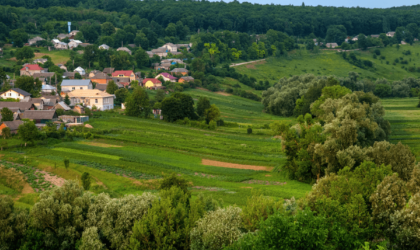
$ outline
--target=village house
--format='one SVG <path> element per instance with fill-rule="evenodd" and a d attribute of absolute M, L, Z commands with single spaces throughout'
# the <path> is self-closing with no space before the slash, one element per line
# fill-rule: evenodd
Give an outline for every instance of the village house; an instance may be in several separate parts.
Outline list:
<path fill-rule="evenodd" d="M 27 76 L 31 76 L 35 73 L 39 73 L 44 72 L 44 69 L 37 64 L 27 64 L 21 69 L 20 70 L 20 75 L 22 76 L 26 75 Z"/>
<path fill-rule="evenodd" d="M 81 44 L 83 43 L 79 40 L 73 40 L 69 42 L 68 45 L 69 49 L 77 48 L 80 44 Z"/>
<path fill-rule="evenodd" d="M 21 89 L 17 88 L 13 88 L 7 91 L 2 93 L 1 96 L 2 99 L 6 99 L 10 98 L 22 100 L 26 97 L 30 97 L 31 95 L 31 94 Z"/>
<path fill-rule="evenodd" d="M 56 109 L 54 110 L 61 109 L 65 111 L 69 111 L 72 109 L 69 106 L 62 101 L 60 103 L 59 101 L 56 105 L 55 103 L 54 109 Z"/>
<path fill-rule="evenodd" d="M 0 135 L 2 135 L 2 129 L 8 127 L 10 129 L 10 133 L 13 134 L 17 134 L 19 126 L 23 124 L 24 122 L 20 120 L 17 120 L 13 121 L 6 121 L 1 123 L 0 128 Z"/>
<path fill-rule="evenodd" d="M 110 75 L 112 75 L 113 71 L 114 73 L 114 68 L 104 68 L 103 73 Z"/>
<path fill-rule="evenodd" d="M 350 40 L 354 41 L 358 41 L 358 35 L 354 37 Z"/>
<path fill-rule="evenodd" d="M 167 43 L 165 44 L 161 47 L 166 49 L 166 52 L 177 52 L 178 48 L 177 45 L 176 45 L 172 43 Z"/>
<path fill-rule="evenodd" d="M 124 47 L 120 47 L 116 50 L 118 51 L 122 51 L 126 52 L 131 55 L 132 55 L 131 49 L 130 51 L 128 48 Z"/>
<path fill-rule="evenodd" d="M 35 37 L 31 39 L 28 40 L 29 45 L 31 45 L 35 44 L 39 41 L 46 40 L 38 36 L 36 37 Z"/>
<path fill-rule="evenodd" d="M 6 107 L 7 108 L 11 110 L 14 109 L 18 109 L 24 112 L 27 110 L 35 110 L 35 107 L 33 103 L 31 102 L 0 102 L 0 110 Z"/>
<path fill-rule="evenodd" d="M 86 106 L 92 109 L 93 105 L 94 106 L 99 110 L 109 110 L 114 108 L 114 101 L 115 95 L 112 95 L 102 91 L 95 89 L 87 89 L 89 90 L 83 89 L 85 90 L 76 90 L 69 93 L 68 94 L 69 97 L 71 102 L 71 105 L 75 105 L 81 103 L 85 106 Z"/>
<path fill-rule="evenodd" d="M 86 74 L 84 69 L 79 66 L 80 67 L 78 67 L 74 70 L 75 74 L 76 72 L 80 74 L 82 76 L 84 76 Z"/>
<path fill-rule="evenodd" d="M 149 58 L 152 58 L 154 54 L 152 53 L 154 52 L 148 51 L 145 52 L 149 55 Z"/>
<path fill-rule="evenodd" d="M 145 88 L 150 88 L 161 87 L 162 85 L 162 84 L 158 79 L 152 78 L 145 78 L 142 82 L 142 86 L 147 87 Z"/>
<path fill-rule="evenodd" d="M 33 103 L 37 110 L 44 110 L 44 99 L 40 98 L 33 98 L 29 101 Z"/>
<path fill-rule="evenodd" d="M 42 81 L 43 85 L 47 83 L 49 83 L 49 84 L 55 81 L 56 79 L 55 72 L 43 72 L 39 73 L 35 73 L 31 76 L 33 76 L 33 78 L 38 78 L 39 80 L 43 79 Z"/>
<path fill-rule="evenodd" d="M 171 65 L 172 67 L 171 63 L 161 63 L 159 66 L 159 64 L 154 66 L 155 70 L 170 70 Z"/>
<path fill-rule="evenodd" d="M 79 105 L 75 105 L 73 109 L 73 111 L 78 113 L 80 114 L 84 114 L 85 112 L 85 108 L 83 106 Z"/>
<path fill-rule="evenodd" d="M 64 91 L 82 90 L 86 90 L 94 88 L 90 79 L 74 79 L 72 80 L 63 80 L 61 84 L 61 90 Z"/>
<path fill-rule="evenodd" d="M 20 115 L 21 119 L 28 119 L 32 121 L 36 124 L 44 124 L 48 122 L 53 122 L 57 120 L 57 118 L 58 118 L 56 113 L 55 110 L 28 110 L 21 114 Z"/>
<path fill-rule="evenodd" d="M 68 45 L 66 43 L 62 42 L 59 42 L 54 44 L 54 48 L 60 50 L 68 49 Z"/>
<path fill-rule="evenodd" d="M 48 61 L 46 60 L 48 59 L 42 58 L 38 58 L 40 59 L 35 59 L 33 62 L 33 64 L 39 64 L 37 63 L 43 64 Z"/>
<path fill-rule="evenodd" d="M 84 47 L 84 48 L 90 45 L 93 45 L 89 43 L 80 43 L 79 46 Z"/>
<path fill-rule="evenodd" d="M 94 76 L 90 78 L 91 81 L 96 83 L 99 84 L 109 84 L 107 83 L 113 79 L 106 74 L 102 72 L 99 72 L 94 75 Z"/>
<path fill-rule="evenodd" d="M 63 74 L 63 78 L 66 79 L 74 79 L 75 75 L 75 72 L 64 72 Z"/>
<path fill-rule="evenodd" d="M 70 32 L 69 35 L 72 36 L 76 36 L 78 32 L 79 33 L 81 31 L 78 30 L 74 30 Z"/>
<path fill-rule="evenodd" d="M 187 69 L 183 68 L 175 68 L 171 71 L 172 75 L 183 75 L 183 76 L 187 75 L 189 71 Z"/>
<path fill-rule="evenodd" d="M 391 31 L 389 32 L 388 33 L 387 31 L 386 36 L 390 37 L 394 37 L 395 33 L 396 32 Z"/>
<path fill-rule="evenodd" d="M 136 76 L 132 70 L 118 70 L 120 71 L 116 71 L 112 73 L 112 77 L 115 78 L 129 78 L 131 82 L 132 81 L 136 80 Z"/>
<path fill-rule="evenodd" d="M 171 58 L 172 59 L 165 59 L 161 61 L 161 64 L 166 63 L 170 63 L 172 65 L 180 64 L 184 64 L 184 62 L 183 61 L 179 59 L 175 59 Z"/>
<path fill-rule="evenodd" d="M 46 85 L 42 85 L 42 87 L 41 92 L 44 93 L 48 93 L 57 92 L 57 91 L 56 87 L 55 87 L 51 85 L 45 84 Z"/>
<path fill-rule="evenodd" d="M 100 45 L 98 48 L 100 49 L 109 50 L 110 48 L 108 45 L 104 44 Z"/>
<path fill-rule="evenodd" d="M 192 43 L 188 44 L 176 44 L 178 51 L 182 50 L 182 48 L 188 49 L 186 50 L 189 51 L 192 45 Z"/>
<path fill-rule="evenodd" d="M 57 39 L 62 40 L 70 36 L 68 34 L 64 34 L 62 33 L 58 35 L 57 34 Z"/>
<path fill-rule="evenodd" d="M 194 78 L 190 76 L 185 76 L 181 77 L 178 81 L 180 83 L 189 82 L 193 82 L 194 80 Z"/>
<path fill-rule="evenodd" d="M 164 81 L 176 82 L 177 80 L 177 78 L 168 73 L 164 72 L 159 74 L 154 78 L 156 79 L 160 79 L 158 78 L 162 77 Z"/>
<path fill-rule="evenodd" d="M 376 34 L 370 35 L 372 38 L 379 38 L 380 35 Z"/>
<path fill-rule="evenodd" d="M 56 65 L 61 69 L 65 70 L 67 73 L 67 67 L 61 64 Z"/>
<path fill-rule="evenodd" d="M 93 70 L 90 72 L 89 73 L 88 77 L 90 78 L 94 77 L 97 73 L 102 72 L 98 70 Z"/>
<path fill-rule="evenodd" d="M 338 44 L 336 43 L 327 43 L 326 46 L 328 48 L 333 48 L 338 47 Z"/>
<path fill-rule="evenodd" d="M 158 55 L 160 58 L 165 57 L 166 57 L 168 53 L 166 48 L 161 47 L 161 48 L 151 50 L 151 53 L 153 53 L 153 55 Z"/>

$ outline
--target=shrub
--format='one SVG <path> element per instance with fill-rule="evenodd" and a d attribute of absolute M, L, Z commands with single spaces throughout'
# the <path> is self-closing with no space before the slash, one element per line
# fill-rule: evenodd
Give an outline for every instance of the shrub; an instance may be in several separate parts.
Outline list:
<path fill-rule="evenodd" d="M 212 119 L 209 123 L 209 129 L 214 130 L 215 130 L 217 126 L 217 122 L 213 120 Z"/>
<path fill-rule="evenodd" d="M 240 214 L 241 214 L 241 208 L 231 206 L 224 209 L 220 209 L 207 213 L 203 218 L 198 220 L 196 224 L 197 226 L 191 230 L 191 250 L 199 250 L 204 249 L 213 250 L 217 250 L 230 245 L 240 238 L 242 234 L 239 228 L 241 227 L 242 221 Z"/>
<path fill-rule="evenodd" d="M 164 178 L 161 182 L 159 189 L 168 190 L 175 186 L 176 187 L 180 188 L 184 193 L 189 194 L 188 188 L 190 185 L 187 180 L 178 176 L 174 173 L 171 174 L 171 175 Z"/>
<path fill-rule="evenodd" d="M 91 182 L 91 178 L 89 173 L 85 172 L 84 172 L 81 177 L 82 183 L 82 187 L 83 185 L 84 190 L 89 190 L 90 188 Z"/>
<path fill-rule="evenodd" d="M 252 129 L 253 128 L 249 127 L 247 129 L 247 134 L 252 134 Z"/>
<path fill-rule="evenodd" d="M 69 159 L 65 158 L 67 159 L 64 159 L 64 164 L 66 169 L 68 170 L 70 162 L 69 163 Z"/>

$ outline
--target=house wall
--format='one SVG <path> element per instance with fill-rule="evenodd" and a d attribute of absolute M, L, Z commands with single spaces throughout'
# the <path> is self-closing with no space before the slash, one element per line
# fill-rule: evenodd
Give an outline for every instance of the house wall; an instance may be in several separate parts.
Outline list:
<path fill-rule="evenodd" d="M 25 76 L 31 76 L 35 73 L 42 73 L 41 70 L 31 70 L 25 71 L 27 70 L 21 70 L 20 73 L 21 76 L 27 75 Z"/>
<path fill-rule="evenodd" d="M 87 107 L 91 108 L 94 106 L 96 106 L 98 110 L 109 110 L 114 108 L 114 98 L 112 97 L 103 97 L 97 96 L 99 97 L 90 98 L 92 97 L 82 98 L 73 97 L 69 100 L 71 101 L 71 105 L 75 105 L 81 103 L 85 104 Z"/>
<path fill-rule="evenodd" d="M 2 131 L 4 127 L 5 129 L 7 127 L 3 122 L 0 126 L 0 135 L 2 135 Z"/>
<path fill-rule="evenodd" d="M 1 97 L 4 99 L 8 98 L 12 98 L 21 100 L 24 99 L 24 96 L 14 91 L 10 90 L 8 91 L 4 92 L 6 93 L 1 94 Z"/>
<path fill-rule="evenodd" d="M 144 84 L 145 87 L 150 88 L 151 87 L 162 86 L 162 84 L 160 83 L 155 84 L 151 81 L 150 80 L 148 81 Z"/>
<path fill-rule="evenodd" d="M 181 78 L 177 81 L 180 83 L 184 83 L 186 81 L 182 78 Z"/>

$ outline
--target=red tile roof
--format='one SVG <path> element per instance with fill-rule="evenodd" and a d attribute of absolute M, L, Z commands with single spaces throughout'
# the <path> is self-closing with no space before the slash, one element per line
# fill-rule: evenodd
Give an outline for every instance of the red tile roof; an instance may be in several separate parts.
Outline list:
<path fill-rule="evenodd" d="M 145 78 L 142 83 L 146 83 L 147 81 L 151 81 L 153 83 L 161 83 L 158 79 L 152 78 Z"/>
<path fill-rule="evenodd" d="M 164 72 L 165 73 L 161 73 L 157 76 L 161 75 L 172 80 L 176 80 L 177 78 L 168 73 Z"/>
<path fill-rule="evenodd" d="M 133 71 L 129 70 L 119 70 L 121 71 L 116 71 L 112 73 L 113 78 L 114 77 L 118 77 L 119 75 L 123 75 L 127 77 L 128 77 L 132 76 L 130 75 L 133 74 Z"/>
<path fill-rule="evenodd" d="M 25 71 L 27 67 L 28 69 L 29 70 L 42 70 L 44 69 L 37 64 L 27 64 L 29 65 L 25 65 L 21 70 L 21 71 Z"/>

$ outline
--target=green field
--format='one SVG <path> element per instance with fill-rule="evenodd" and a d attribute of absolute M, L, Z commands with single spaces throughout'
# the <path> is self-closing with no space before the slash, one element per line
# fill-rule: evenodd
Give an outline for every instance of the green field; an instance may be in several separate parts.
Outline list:
<path fill-rule="evenodd" d="M 408 45 L 401 45 L 398 50 L 396 46 L 383 48 L 379 48 L 381 55 L 374 59 L 373 56 L 373 48 L 366 51 L 355 51 L 357 58 L 373 61 L 373 68 L 367 69 L 363 69 L 355 66 L 344 60 L 340 54 L 330 50 L 325 50 L 318 54 L 310 53 L 304 50 L 296 51 L 291 52 L 287 57 L 277 58 L 268 58 L 266 63 L 259 63 L 243 65 L 235 67 L 239 73 L 246 74 L 254 77 L 258 80 L 268 80 L 272 83 L 276 82 L 281 78 L 296 75 L 300 75 L 308 73 L 316 75 L 334 75 L 340 77 L 346 77 L 350 71 L 358 72 L 360 77 L 371 79 L 385 78 L 389 80 L 400 80 L 407 77 L 420 77 L 420 73 L 416 72 L 410 72 L 402 68 L 402 66 L 406 68 L 411 67 L 420 67 L 420 44 L 417 43 L 412 46 Z M 410 50 L 412 55 L 404 55 L 402 51 Z M 407 64 L 401 64 L 401 57 L 409 62 Z M 400 62 L 393 66 L 393 62 L 397 57 Z M 386 59 L 381 59 L 382 55 Z M 386 63 L 388 60 L 389 64 Z"/>
<path fill-rule="evenodd" d="M 390 138 L 390 142 L 394 143 L 398 143 L 400 141 L 404 144 L 409 145 L 415 154 L 417 159 L 420 160 L 420 108 L 417 108 L 417 104 L 419 103 L 419 98 L 396 98 L 394 99 L 383 99 L 382 103 L 386 110 L 385 118 L 390 121 L 391 125 L 392 133 Z"/>

